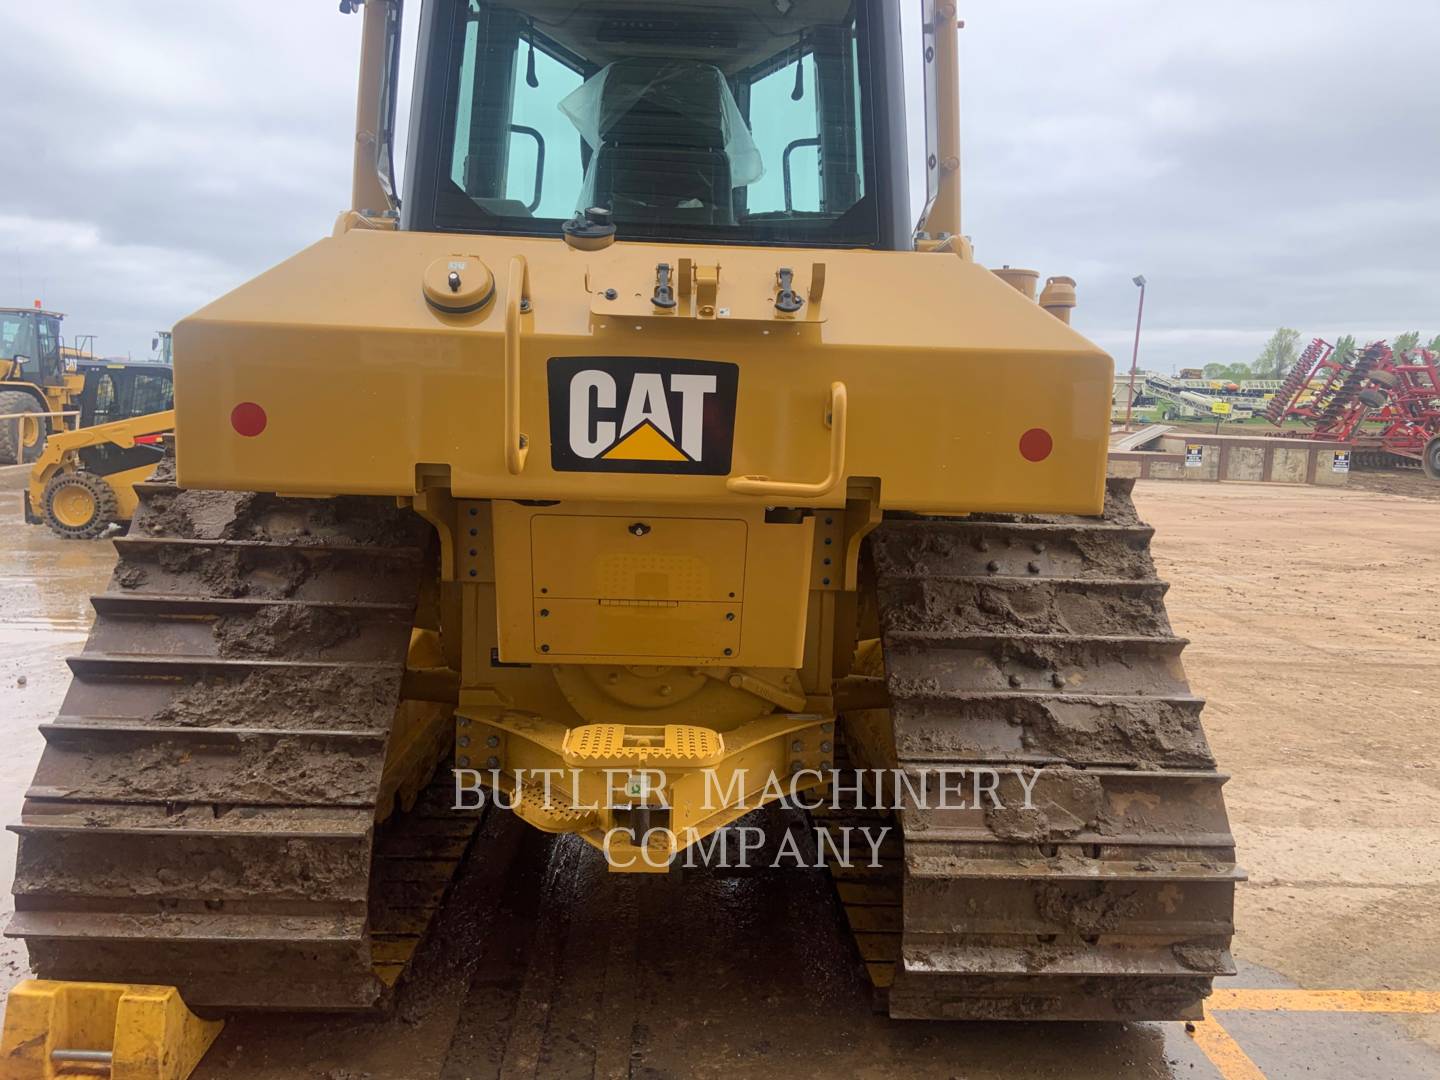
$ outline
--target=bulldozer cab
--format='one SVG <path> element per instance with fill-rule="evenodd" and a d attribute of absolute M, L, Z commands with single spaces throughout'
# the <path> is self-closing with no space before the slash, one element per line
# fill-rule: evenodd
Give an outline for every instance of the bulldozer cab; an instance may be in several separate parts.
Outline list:
<path fill-rule="evenodd" d="M 41 386 L 59 386 L 63 384 L 65 372 L 61 349 L 60 325 L 63 315 L 39 309 L 0 308 L 0 380 L 26 382 Z"/>
<path fill-rule="evenodd" d="M 751 0 L 719 6 L 687 0 L 669 4 L 622 2 L 578 6 L 568 0 L 431 0 L 422 14 L 416 111 L 411 131 L 407 229 L 554 236 L 574 213 L 596 207 L 608 211 L 621 239 L 855 248 L 908 246 L 911 228 L 905 203 L 903 95 L 892 82 L 899 69 L 900 27 L 898 5 L 870 0 L 825 0 L 794 12 L 791 3 Z"/>

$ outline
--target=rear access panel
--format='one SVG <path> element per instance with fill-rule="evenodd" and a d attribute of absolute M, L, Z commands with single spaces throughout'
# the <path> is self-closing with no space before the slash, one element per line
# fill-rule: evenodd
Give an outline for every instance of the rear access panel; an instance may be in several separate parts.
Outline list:
<path fill-rule="evenodd" d="M 503 662 L 638 663 L 708 662 L 727 665 L 795 667 L 801 666 L 813 523 L 767 524 L 763 516 L 732 513 L 724 517 L 675 516 L 673 507 L 661 514 L 627 511 L 578 512 L 575 506 L 538 507 L 498 502 L 494 508 L 500 653 Z"/>

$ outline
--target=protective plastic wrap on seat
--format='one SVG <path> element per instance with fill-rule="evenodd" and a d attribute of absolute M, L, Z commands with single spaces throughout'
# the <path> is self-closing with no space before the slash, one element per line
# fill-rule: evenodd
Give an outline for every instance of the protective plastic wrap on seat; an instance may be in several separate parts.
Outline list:
<path fill-rule="evenodd" d="M 645 142 L 676 147 L 722 149 L 729 161 L 732 187 L 752 184 L 765 174 L 763 161 L 723 73 L 713 65 L 693 60 L 619 60 L 605 66 L 558 104 L 592 149 L 598 151 L 607 144 Z M 597 156 L 591 158 L 579 207 L 593 203 Z"/>

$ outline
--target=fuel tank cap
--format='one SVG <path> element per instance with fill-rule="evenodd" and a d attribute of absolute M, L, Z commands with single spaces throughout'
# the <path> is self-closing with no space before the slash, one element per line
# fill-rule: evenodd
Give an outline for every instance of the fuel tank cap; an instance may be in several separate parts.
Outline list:
<path fill-rule="evenodd" d="M 479 310 L 491 301 L 495 292 L 495 282 L 492 272 L 479 258 L 467 255 L 451 255 L 436 260 L 429 265 L 424 273 L 422 287 L 425 298 L 432 307 L 447 314 L 465 314 Z"/>

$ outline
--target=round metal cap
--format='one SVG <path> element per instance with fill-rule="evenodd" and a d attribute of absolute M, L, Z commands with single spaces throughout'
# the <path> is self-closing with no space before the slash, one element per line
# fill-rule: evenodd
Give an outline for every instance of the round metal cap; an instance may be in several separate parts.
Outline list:
<path fill-rule="evenodd" d="M 465 314 L 479 310 L 491 301 L 495 293 L 495 281 L 492 273 L 486 264 L 474 256 L 452 255 L 433 261 L 424 272 L 422 288 L 425 298 L 432 307 L 448 314 Z"/>

